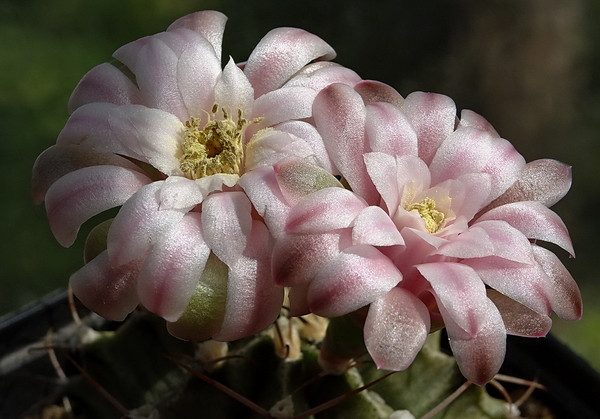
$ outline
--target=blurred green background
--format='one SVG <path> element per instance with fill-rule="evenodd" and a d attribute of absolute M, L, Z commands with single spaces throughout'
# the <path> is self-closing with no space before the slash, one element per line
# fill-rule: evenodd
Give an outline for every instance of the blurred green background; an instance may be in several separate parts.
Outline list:
<path fill-rule="evenodd" d="M 224 42 L 224 55 L 243 62 L 266 31 L 279 26 L 296 26 L 318 34 L 339 52 L 336 61 L 357 71 L 364 78 L 384 81 L 406 95 L 415 89 L 449 94 L 461 109 L 466 107 L 484 115 L 504 138 L 510 139 L 528 160 L 549 156 L 574 166 L 574 184 L 570 194 L 554 207 L 570 228 L 578 258 L 563 260 L 580 285 L 584 298 L 584 319 L 574 324 L 556 320 L 553 332 L 600 370 L 600 269 L 597 239 L 600 233 L 600 3 L 595 0 L 439 0 L 435 1 L 283 0 L 208 1 L 179 0 L 0 0 L 0 167 L 5 180 L 0 193 L 0 269 L 0 317 L 57 288 L 66 287 L 69 275 L 82 265 L 82 245 L 90 225 L 83 228 L 78 240 L 69 250 L 61 248 L 50 233 L 43 206 L 34 206 L 29 197 L 30 170 L 37 155 L 52 144 L 67 118 L 67 99 L 80 78 L 92 67 L 110 59 L 115 48 L 140 37 L 162 31 L 179 16 L 202 9 L 218 9 L 229 16 Z"/>

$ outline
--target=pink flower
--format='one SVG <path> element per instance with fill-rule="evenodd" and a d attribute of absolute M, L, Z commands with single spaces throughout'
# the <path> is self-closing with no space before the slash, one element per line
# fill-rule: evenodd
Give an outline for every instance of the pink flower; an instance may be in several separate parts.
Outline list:
<path fill-rule="evenodd" d="M 283 235 L 278 236 L 273 258 L 275 282 L 292 288 L 295 294 L 293 310 L 297 315 L 308 310 L 326 317 L 340 316 L 368 306 L 364 330 L 365 345 L 379 368 L 401 371 L 411 364 L 430 331 L 446 326 L 452 349 L 463 375 L 480 385 L 494 377 L 504 359 L 506 334 L 545 336 L 551 325 L 551 311 L 568 320 L 577 320 L 582 314 L 581 298 L 574 280 L 553 253 L 535 243 L 539 240 L 554 243 L 573 255 L 571 240 L 561 219 L 548 208 L 568 192 L 571 181 L 570 167 L 552 160 L 539 160 L 526 164 L 522 156 L 479 115 L 465 110 L 458 121 L 453 100 L 439 94 L 413 93 L 403 101 L 375 99 L 352 87 L 335 83 L 322 91 L 315 100 L 313 115 L 333 164 L 351 189 L 325 188 L 299 199 L 288 213 Z M 281 190 L 293 190 L 294 185 L 283 180 L 277 183 Z"/>
<path fill-rule="evenodd" d="M 275 163 L 287 157 L 311 158 L 323 165 L 331 164 L 316 130 L 307 121 L 312 117 L 312 104 L 318 91 L 334 81 L 353 85 L 360 80 L 354 72 L 327 61 L 336 55 L 332 48 L 318 37 L 297 28 L 278 28 L 265 35 L 245 63 L 237 66 L 231 58 L 221 70 L 221 43 L 226 17 L 218 12 L 207 11 L 189 15 L 175 21 L 165 32 L 134 41 L 118 49 L 113 56 L 124 65 L 101 64 L 85 74 L 69 100 L 70 117 L 54 145 L 40 155 L 33 170 L 33 192 L 36 202 L 45 201 L 52 232 L 63 246 L 71 246 L 82 223 L 107 209 L 122 206 L 110 226 L 100 225 L 88 238 L 86 265 L 70 278 L 75 293 L 86 305 L 106 318 L 121 320 L 139 304 L 170 321 L 169 330 L 178 337 L 197 340 L 207 339 L 232 340 L 255 333 L 272 323 L 279 312 L 283 297 L 283 288 L 274 284 L 270 273 L 272 237 L 238 181 L 254 169 Z"/>

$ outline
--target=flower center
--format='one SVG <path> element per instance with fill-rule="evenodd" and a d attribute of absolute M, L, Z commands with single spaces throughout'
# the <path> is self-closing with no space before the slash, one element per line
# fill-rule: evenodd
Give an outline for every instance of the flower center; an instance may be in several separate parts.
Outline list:
<path fill-rule="evenodd" d="M 259 119 L 250 122 L 242 117 L 242 111 L 238 109 L 238 118 L 237 122 L 230 118 L 226 110 L 221 108 L 224 120 L 214 119 L 219 107 L 216 103 L 212 109 L 208 122 L 201 128 L 199 118 L 191 117 L 185 124 L 182 145 L 182 155 L 179 159 L 180 167 L 185 176 L 191 179 L 198 179 L 215 174 L 240 174 L 244 155 L 243 148 L 243 131 L 249 123 L 259 122 Z"/>
<path fill-rule="evenodd" d="M 408 207 L 407 211 L 417 210 L 420 217 L 424 220 L 427 231 L 432 234 L 438 232 L 444 225 L 445 214 L 435 209 L 436 204 L 434 200 L 430 198 L 425 198 L 419 203 L 413 204 Z"/>

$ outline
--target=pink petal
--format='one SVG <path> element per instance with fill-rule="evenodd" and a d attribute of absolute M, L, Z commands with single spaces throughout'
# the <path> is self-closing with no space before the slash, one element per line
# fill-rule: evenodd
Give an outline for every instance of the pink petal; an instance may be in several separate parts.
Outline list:
<path fill-rule="evenodd" d="M 107 239 L 109 256 L 112 265 L 116 267 L 141 258 L 162 235 L 180 221 L 189 208 L 175 210 L 171 209 L 161 209 L 160 193 L 164 182 L 158 181 L 145 186 L 136 192 L 121 208 L 114 220 L 109 231 Z"/>
<path fill-rule="evenodd" d="M 329 233 L 296 235 L 285 235 L 276 241 L 273 252 L 272 270 L 275 283 L 284 286 L 305 286 L 311 281 L 321 267 L 326 263 L 337 257 L 342 249 L 351 245 L 351 234 L 348 228 Z"/>
<path fill-rule="evenodd" d="M 476 173 L 481 172 L 487 163 L 493 156 L 494 149 L 491 136 L 487 132 L 468 127 L 465 127 L 453 132 L 439 147 L 431 163 L 430 168 L 432 175 L 432 183 L 434 184 L 442 182 L 448 179 L 455 179 L 466 173 Z"/>
<path fill-rule="evenodd" d="M 468 173 L 458 177 L 456 180 L 449 180 L 440 184 L 436 185 L 436 188 L 448 187 L 448 196 L 451 197 L 451 208 L 454 213 L 465 218 L 466 220 L 471 221 L 475 215 L 489 199 L 491 191 L 491 176 L 486 173 Z"/>
<path fill-rule="evenodd" d="M 497 307 L 501 315 L 505 325 L 507 334 L 528 337 L 542 337 L 547 335 L 551 328 L 552 324 L 551 318 L 547 315 L 538 313 L 493 289 L 487 289 L 488 296 Z"/>
<path fill-rule="evenodd" d="M 331 158 L 337 168 L 350 185 L 353 191 L 362 197 L 370 204 L 375 204 L 378 198 L 377 192 L 366 170 L 363 158 L 363 154 L 370 151 L 365 136 L 365 126 L 366 110 L 361 97 L 350 86 L 342 84 L 333 84 L 322 90 L 316 97 L 313 107 L 313 114 L 316 126 L 322 136 Z"/>
<path fill-rule="evenodd" d="M 36 160 L 32 172 L 32 197 L 35 203 L 39 204 L 43 201 L 50 186 L 60 178 L 69 173 L 85 167 L 101 165 L 115 166 L 119 166 L 132 171 L 143 172 L 140 168 L 129 160 L 113 153 L 104 153 L 84 147 L 73 145 L 53 145 L 40 154 Z"/>
<path fill-rule="evenodd" d="M 395 287 L 382 297 L 371 303 L 364 328 L 366 346 L 377 367 L 384 370 L 400 371 L 409 367 L 424 344 L 430 329 L 430 318 L 428 310 L 421 300 L 409 292 L 399 287 Z"/>
<path fill-rule="evenodd" d="M 102 152 L 119 154 L 132 157 L 134 153 L 121 143 L 111 130 L 110 123 L 110 118 L 120 106 L 109 103 L 90 103 L 82 106 L 75 110 L 60 133 L 57 139 L 57 145 L 82 145 L 94 150 Z"/>
<path fill-rule="evenodd" d="M 552 292 L 551 303 L 553 311 L 560 317 L 569 321 L 576 321 L 580 319 L 583 311 L 581 293 L 575 281 L 555 254 L 544 248 L 536 245 L 532 245 L 533 254 L 543 270 L 550 279 Z"/>
<path fill-rule="evenodd" d="M 260 123 L 260 127 L 265 127 L 274 125 L 285 121 L 309 118 L 312 116 L 312 105 L 317 92 L 312 89 L 304 87 L 283 87 L 265 94 L 254 101 L 253 118 L 259 117 L 264 118 Z"/>
<path fill-rule="evenodd" d="M 410 123 L 398 107 L 387 103 L 381 103 L 368 104 L 366 108 L 366 135 L 373 151 L 380 151 L 395 156 L 409 155 L 418 156 L 418 147 L 417 136 Z"/>
<path fill-rule="evenodd" d="M 404 184 L 400 185 L 398 181 L 399 176 L 393 176 L 398 174 L 397 162 L 395 158 L 388 154 L 380 152 L 365 153 L 363 157 L 367 171 L 375 187 L 381 196 L 387 207 L 387 211 L 392 217 L 395 215 L 399 205 L 401 205 L 401 191 Z"/>
<path fill-rule="evenodd" d="M 407 193 L 413 197 L 419 193 L 429 188 L 431 184 L 431 175 L 429 169 L 421 159 L 415 156 L 410 155 L 396 156 L 396 179 L 398 186 L 398 193 L 400 194 Z M 399 202 L 400 206 L 401 205 L 406 203 Z"/>
<path fill-rule="evenodd" d="M 433 184 L 449 179 L 455 179 L 464 174 L 481 172 L 490 174 L 492 181 L 489 202 L 504 193 L 518 178 L 525 165 L 525 160 L 507 140 L 492 137 L 488 132 L 469 127 L 460 127 L 441 144 L 430 166 Z"/>
<path fill-rule="evenodd" d="M 292 28 L 275 28 L 268 33 L 261 40 L 250 55 L 245 66 L 244 71 L 255 90 L 255 97 L 259 97 L 268 92 L 279 88 L 293 75 L 310 62 L 317 59 L 322 60 L 328 60 L 335 57 L 335 51 L 325 42 L 317 36 L 300 29 Z"/>
<path fill-rule="evenodd" d="M 171 176 L 166 179 L 162 185 L 159 195 L 160 205 L 159 210 L 188 210 L 201 203 L 204 195 L 198 182 L 183 177 L 175 176 Z"/>
<path fill-rule="evenodd" d="M 225 109 L 229 113 L 230 117 L 237 121 L 238 110 L 242 110 L 242 116 L 246 118 L 250 118 L 252 114 L 253 110 L 254 95 L 253 88 L 244 74 L 235 63 L 231 57 L 222 73 L 218 76 L 215 89 L 215 101 L 220 107 Z"/>
<path fill-rule="evenodd" d="M 473 227 L 468 230 L 451 238 L 451 240 L 439 247 L 435 253 L 438 254 L 450 257 L 463 258 L 475 258 L 488 256 L 492 256 L 494 253 L 494 246 L 490 240 L 490 238 L 484 229 Z"/>
<path fill-rule="evenodd" d="M 178 158 L 182 124 L 175 116 L 157 109 L 152 109 L 138 105 L 118 106 L 105 103 L 92 103 L 79 108 L 74 112 L 61 132 L 57 140 L 58 145 L 72 144 L 85 146 L 98 151 L 119 154 L 149 163 L 167 175 L 181 174 Z"/>
<path fill-rule="evenodd" d="M 485 286 L 475 271 L 464 264 L 446 262 L 417 265 L 416 267 L 432 286 L 442 316 L 447 329 L 451 347 L 460 369 L 465 377 L 476 384 L 481 385 L 492 379 L 499 369 L 503 361 L 505 350 L 506 330 L 501 316 L 495 305 L 487 298 Z"/>
<path fill-rule="evenodd" d="M 74 242 L 81 225 L 91 217 L 111 208 L 121 205 L 129 199 L 137 190 L 151 182 L 148 177 L 136 171 L 117 166 L 91 166 L 71 172 L 57 180 L 48 190 L 46 197 L 46 210 L 51 228 L 58 242 L 67 248 Z"/>
<path fill-rule="evenodd" d="M 416 270 L 415 266 L 422 263 L 426 260 L 430 260 L 432 254 L 443 244 L 448 241 L 428 233 L 423 233 L 416 229 L 405 227 L 400 232 L 405 242 L 405 246 L 403 252 L 397 257 L 393 259 L 395 264 L 405 277 L 403 287 L 408 288 L 407 284 L 408 278 L 421 277 Z M 439 260 L 440 256 L 434 256 L 434 260 Z M 421 283 L 427 282 L 423 279 L 417 282 Z M 414 293 L 418 296 L 418 291 Z"/>
<path fill-rule="evenodd" d="M 221 60 L 222 38 L 227 18 L 225 15 L 217 11 L 207 10 L 189 14 L 178 19 L 167 28 L 167 31 L 171 31 L 179 28 L 186 28 L 194 31 L 200 34 L 210 42 L 218 59 Z"/>
<path fill-rule="evenodd" d="M 186 215 L 160 238 L 150 251 L 140 271 L 138 282 L 138 295 L 143 305 L 149 310 L 169 321 L 175 321 L 182 315 L 188 304 L 206 264 L 210 250 L 202 238 L 201 214 L 191 212 Z"/>
<path fill-rule="evenodd" d="M 272 235 L 277 238 L 284 234 L 287 216 L 291 207 L 282 193 L 272 166 L 262 166 L 244 174 L 237 183 L 243 188 L 258 214 L 264 219 L 270 230 Z"/>
<path fill-rule="evenodd" d="M 152 38 L 152 36 L 146 36 L 141 38 L 124 45 L 120 47 L 113 53 L 113 57 L 125 65 L 130 71 L 135 72 L 136 61 L 140 51 Z"/>
<path fill-rule="evenodd" d="M 454 323 L 453 318 L 448 319 L 444 314 L 444 308 L 440 307 L 447 329 L 451 348 L 462 374 L 470 381 L 481 386 L 493 379 L 498 372 L 503 362 L 506 349 L 506 330 L 501 315 L 493 302 L 484 296 L 484 308 L 486 312 L 479 322 L 477 332 L 473 335 L 465 335 L 463 330 Z"/>
<path fill-rule="evenodd" d="M 106 102 L 118 105 L 141 104 L 142 102 L 140 92 L 133 82 L 122 71 L 111 64 L 107 63 L 103 63 L 95 67 L 91 70 L 81 79 L 71 95 L 68 104 L 69 114 L 84 104 L 96 102 Z"/>
<path fill-rule="evenodd" d="M 449 97 L 438 94 L 418 92 L 413 92 L 407 96 L 403 105 L 402 110 L 406 115 L 418 137 L 419 147 L 419 157 L 429 164 L 440 145 L 454 130 L 456 118 L 456 107 L 453 101 Z"/>
<path fill-rule="evenodd" d="M 221 71 L 220 61 L 217 57 L 212 45 L 203 37 L 191 31 L 184 29 L 177 29 L 172 31 L 154 36 L 140 51 L 137 58 L 135 72 L 137 82 L 144 99 L 144 103 L 149 107 L 161 109 L 177 116 L 182 122 L 187 120 L 191 116 L 202 117 L 202 110 L 210 110 L 214 102 L 214 89 L 217 78 Z"/>
<path fill-rule="evenodd" d="M 327 86 L 334 83 L 342 83 L 353 86 L 362 79 L 353 71 L 336 63 L 321 61 L 306 65 L 287 82 L 283 85 L 286 87 L 298 86 L 311 88 L 316 91 L 320 91 Z"/>
<path fill-rule="evenodd" d="M 482 171 L 491 175 L 492 182 L 489 200 L 486 204 L 502 194 L 512 185 L 517 181 L 526 164 L 524 157 L 516 150 L 510 142 L 504 139 L 495 139 L 493 142 L 494 152 L 492 157 Z"/>
<path fill-rule="evenodd" d="M 257 167 L 267 165 L 272 166 L 289 157 L 296 157 L 303 160 L 313 155 L 313 151 L 307 143 L 297 138 L 292 136 L 286 132 L 273 129 L 269 129 L 260 131 L 253 136 L 245 151 L 246 165 L 246 170 L 251 170 Z"/>
<path fill-rule="evenodd" d="M 179 89 L 177 77 L 178 55 L 161 39 L 155 36 L 150 38 L 138 53 L 135 62 L 135 69 L 131 69 L 136 75 L 136 80 L 142 95 L 145 105 L 165 111 L 178 117 L 182 123 L 189 119 L 190 113 L 185 105 L 182 93 Z"/>
<path fill-rule="evenodd" d="M 316 164 L 334 175 L 338 175 L 339 173 L 333 164 L 326 149 L 321 136 L 314 126 L 306 122 L 297 120 L 280 123 L 273 127 L 274 129 L 288 133 L 305 142 L 311 149 L 316 160 Z"/>
<path fill-rule="evenodd" d="M 174 28 L 172 30 L 161 32 L 151 36 L 151 40 L 146 43 L 145 47 L 153 40 L 158 40 L 166 44 L 168 48 L 172 50 L 178 58 L 182 58 L 186 52 L 189 52 L 191 47 L 198 43 L 207 45 L 209 44 L 205 38 L 196 32 L 185 28 Z M 214 49 L 211 47 L 206 49 L 207 53 L 216 56 Z M 137 73 L 138 69 L 137 67 L 134 73 Z"/>
<path fill-rule="evenodd" d="M 139 268 L 139 262 L 134 261 L 129 264 L 114 268 L 110 266 L 106 250 L 70 276 L 70 282 L 74 293 L 84 305 L 106 319 L 117 321 L 121 321 L 136 308 L 139 302 L 136 285 Z"/>
<path fill-rule="evenodd" d="M 481 215 L 478 221 L 491 220 L 504 220 L 512 226 L 522 232 L 527 238 L 551 242 L 561 247 L 572 255 L 574 255 L 574 250 L 566 226 L 558 215 L 541 203 L 532 201 L 516 202 L 497 207 Z"/>
<path fill-rule="evenodd" d="M 446 321 L 447 317 L 451 317 L 454 323 L 463 330 L 463 334 L 473 337 L 478 334 L 488 314 L 487 299 L 484 283 L 473 269 L 463 264 L 447 262 L 421 264 L 416 266 L 419 271 L 431 285 L 436 297 L 443 308 L 442 315 Z"/>
<path fill-rule="evenodd" d="M 388 292 L 402 280 L 402 275 L 390 259 L 373 247 L 368 245 L 356 245 L 344 249 L 337 257 L 326 264 L 319 270 L 309 288 L 308 295 L 309 305 L 313 313 L 326 317 L 337 317 L 354 311 L 374 301 Z"/>
<path fill-rule="evenodd" d="M 492 137 L 500 138 L 500 136 L 490 123 L 483 117 L 473 111 L 467 109 L 461 110 L 461 116 L 459 124 L 460 127 L 471 127 L 488 132 Z"/>
<path fill-rule="evenodd" d="M 398 107 L 402 106 L 404 102 L 404 98 L 393 88 L 387 84 L 376 81 L 366 80 L 357 83 L 354 87 L 355 91 L 360 94 L 366 106 L 367 105 L 377 102 L 383 102 L 391 104 Z"/>
<path fill-rule="evenodd" d="M 493 247 L 493 254 L 489 254 L 484 256 L 494 256 L 513 261 L 531 265 L 535 263 L 531 250 L 531 245 L 528 239 L 518 230 L 503 221 L 488 220 L 475 223 L 470 229 L 477 228 L 483 229 L 486 233 Z"/>
<path fill-rule="evenodd" d="M 487 211 L 498 206 L 509 203 L 521 201 L 537 201 L 548 207 L 550 207 L 560 200 L 570 189 L 572 180 L 571 167 L 555 160 L 547 159 L 542 159 L 530 162 L 526 165 L 519 178 L 505 193 L 495 200 L 485 209 Z"/>
<path fill-rule="evenodd" d="M 252 206 L 247 196 L 241 191 L 212 193 L 205 199 L 202 205 L 202 223 L 205 241 L 218 258 L 231 268 L 247 246 L 247 242 L 252 226 Z"/>
<path fill-rule="evenodd" d="M 437 236 L 413 228 L 405 227 L 400 231 L 405 243 L 404 251 L 398 257 L 394 259 L 396 265 L 404 275 L 415 270 L 414 265 L 422 263 L 424 260 L 428 260 L 435 251 L 442 245 L 449 241 Z M 439 260 L 439 255 L 433 258 Z"/>
<path fill-rule="evenodd" d="M 508 297 L 541 314 L 549 316 L 552 310 L 551 303 L 553 292 L 551 288 L 551 281 L 537 264 L 531 265 L 524 265 L 494 257 L 464 260 L 460 263 L 472 267 L 486 284 Z"/>
<path fill-rule="evenodd" d="M 136 105 L 132 105 L 113 109 L 108 119 L 110 134 L 114 135 L 121 143 L 131 151 L 127 155 L 148 163 L 167 175 L 176 175 L 180 174 L 178 157 L 180 152 L 180 146 L 182 125 L 174 116 L 156 109 L 152 109 Z"/>
<path fill-rule="evenodd" d="M 269 231 L 263 223 L 255 220 L 248 238 L 247 246 L 242 255 L 230 268 L 227 289 L 227 300 L 224 320 L 220 330 L 213 338 L 222 341 L 230 341 L 253 335 L 263 330 L 275 321 L 280 311 L 283 301 L 284 288 L 274 284 L 271 274 L 271 253 L 272 245 Z"/>
<path fill-rule="evenodd" d="M 348 190 L 334 187 L 322 189 L 307 196 L 291 209 L 286 227 L 286 231 L 290 233 L 322 233 L 341 228 L 349 227 L 361 211 L 367 207 L 366 203 L 358 196 Z"/>
<path fill-rule="evenodd" d="M 379 207 L 373 206 L 369 206 L 361 211 L 356 218 L 352 230 L 352 238 L 353 244 L 368 244 L 374 246 L 389 246 L 404 245 L 404 241 L 400 233 L 393 222 L 385 211 Z"/>

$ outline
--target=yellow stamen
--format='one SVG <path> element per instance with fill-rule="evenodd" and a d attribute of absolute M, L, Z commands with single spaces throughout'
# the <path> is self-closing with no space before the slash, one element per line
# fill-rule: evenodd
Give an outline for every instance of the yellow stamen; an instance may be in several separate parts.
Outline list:
<path fill-rule="evenodd" d="M 181 170 L 189 179 L 198 179 L 218 173 L 229 174 L 240 174 L 242 170 L 243 158 L 243 133 L 246 126 L 260 121 L 260 118 L 249 122 L 242 115 L 242 111 L 238 109 L 238 118 L 237 123 L 232 120 L 225 109 L 221 108 L 224 118 L 220 120 L 214 118 L 219 107 L 216 103 L 212 109 L 208 121 L 204 127 L 200 128 L 200 119 L 192 117 L 185 123 L 182 145 L 182 155 L 179 160 Z"/>
<path fill-rule="evenodd" d="M 445 214 L 435 209 L 436 204 L 434 200 L 430 198 L 425 198 L 419 203 L 413 204 L 407 208 L 407 211 L 417 210 L 420 216 L 425 222 L 425 226 L 429 233 L 437 233 L 444 225 Z"/>

